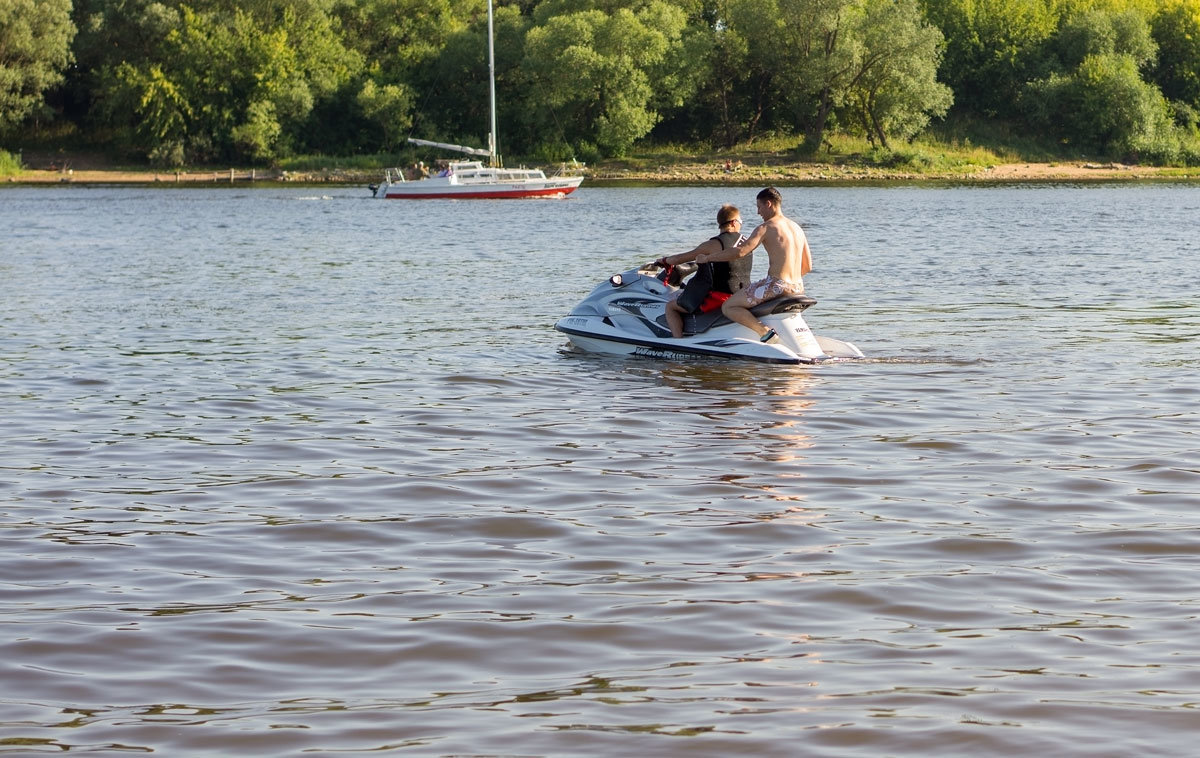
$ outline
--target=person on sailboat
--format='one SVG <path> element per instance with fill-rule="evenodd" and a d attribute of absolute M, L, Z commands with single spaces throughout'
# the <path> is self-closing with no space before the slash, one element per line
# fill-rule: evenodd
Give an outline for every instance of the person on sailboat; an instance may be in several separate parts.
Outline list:
<path fill-rule="evenodd" d="M 666 304 L 666 319 L 674 338 L 683 337 L 683 316 L 695 312 L 708 312 L 720 307 L 725 298 L 748 284 L 752 265 L 752 255 L 730 262 L 707 263 L 697 272 L 675 298 Z M 740 232 L 742 222 L 739 208 L 726 203 L 719 210 L 716 218 L 720 233 L 687 252 L 659 258 L 655 263 L 664 268 L 695 260 L 704 253 L 716 253 L 735 246 L 743 239 Z"/>

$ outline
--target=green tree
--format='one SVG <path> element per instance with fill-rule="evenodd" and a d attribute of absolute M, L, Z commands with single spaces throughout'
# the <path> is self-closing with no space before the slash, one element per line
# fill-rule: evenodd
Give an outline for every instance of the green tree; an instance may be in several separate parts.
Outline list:
<path fill-rule="evenodd" d="M 1159 54 L 1150 76 L 1168 99 L 1184 105 L 1194 112 L 1200 109 L 1200 0 L 1167 0 L 1151 19 L 1152 35 L 1159 48 Z"/>
<path fill-rule="evenodd" d="M 1139 9 L 1092 5 L 1071 10 L 1062 16 L 1057 33 L 1046 43 L 1056 71 L 1030 84 L 1022 100 L 1032 116 L 1034 125 L 1080 150 L 1130 158 L 1169 162 L 1180 149 L 1179 136 L 1172 123 L 1167 102 L 1155 84 L 1143 80 L 1142 71 L 1152 68 L 1157 51 L 1146 15 Z"/>
<path fill-rule="evenodd" d="M 104 131 L 112 124 L 107 118 L 108 112 L 99 104 L 120 78 L 127 78 L 130 73 L 121 67 L 125 64 L 150 76 L 150 68 L 157 63 L 161 72 L 164 53 L 163 43 L 169 33 L 180 24 L 180 15 L 176 1 L 168 5 L 158 0 L 75 0 L 73 16 L 79 31 L 73 47 L 77 64 L 68 71 L 62 94 L 67 116 L 92 131 Z"/>
<path fill-rule="evenodd" d="M 330 11 L 332 22 L 324 38 L 328 44 L 342 46 L 357 64 L 333 94 L 317 98 L 310 116 L 299 124 L 300 131 L 292 136 L 290 143 L 317 152 L 353 153 L 397 150 L 411 131 L 421 88 L 421 73 L 435 61 L 450 36 L 464 27 L 471 13 L 483 12 L 484 0 L 335 0 Z"/>
<path fill-rule="evenodd" d="M 753 141 L 767 106 L 766 98 L 756 97 L 756 84 L 763 72 L 751 70 L 749 42 L 745 32 L 728 22 L 737 0 L 720 0 L 714 9 L 713 17 L 703 31 L 710 42 L 694 65 L 696 73 L 701 74 L 695 106 L 687 116 L 690 123 L 705 128 L 693 130 L 691 135 L 703 138 L 715 137 L 718 143 L 728 148 L 743 140 Z"/>
<path fill-rule="evenodd" d="M 413 99 L 411 90 L 407 86 L 391 84 L 377 85 L 374 80 L 366 79 L 356 97 L 356 104 L 365 118 L 376 126 L 381 138 L 378 143 L 386 149 L 394 149 L 402 145 L 412 125 L 411 115 Z"/>
<path fill-rule="evenodd" d="M 276 3 L 195 10 L 186 4 L 179 7 L 175 21 L 170 14 L 151 14 L 156 20 L 173 21 L 161 42 L 135 59 L 110 62 L 112 74 L 105 80 L 101 105 L 107 122 L 123 130 L 133 148 L 165 164 L 185 159 L 205 161 L 218 159 L 264 161 L 289 153 L 303 138 L 306 122 L 318 99 L 332 97 L 361 66 L 361 59 L 341 46 L 328 15 L 310 3 L 286 0 Z"/>
<path fill-rule="evenodd" d="M 938 67 L 941 60 L 943 39 L 940 31 L 926 23 L 913 0 L 867 0 L 859 31 L 862 41 L 861 56 L 850 89 L 854 109 L 872 141 L 887 148 L 889 134 L 910 139 L 927 126 L 931 117 L 944 115 L 954 99 L 949 87 L 937 80 Z"/>
<path fill-rule="evenodd" d="M 43 107 L 45 92 L 62 81 L 62 73 L 71 60 L 70 45 L 77 31 L 70 17 L 71 0 L 0 0 L 0 131 L 14 127 Z"/>
<path fill-rule="evenodd" d="M 791 129 L 797 120 L 791 115 L 791 93 L 797 88 L 783 85 L 789 80 L 782 70 L 787 51 L 777 0 L 715 0 L 707 11 L 695 14 L 691 24 L 694 35 L 689 69 L 696 77 L 696 93 L 677 113 L 678 129 L 690 138 L 712 141 L 728 148 L 739 142 L 753 142 L 762 131 L 777 125 Z"/>
<path fill-rule="evenodd" d="M 862 69 L 860 64 L 863 55 L 861 31 L 865 9 L 860 0 L 779 0 L 780 28 L 777 42 L 769 37 L 757 42 L 781 46 L 780 50 L 786 56 L 775 65 L 792 86 L 788 98 L 799 125 L 804 126 L 806 150 L 812 152 L 821 146 L 830 117 L 838 107 L 844 104 L 851 88 Z"/>
<path fill-rule="evenodd" d="M 596 149 L 600 155 L 622 156 L 636 140 L 648 134 L 661 117 L 660 109 L 683 101 L 689 78 L 671 76 L 671 62 L 683 60 L 676 48 L 682 45 L 687 16 L 680 9 L 658 0 L 650 0 L 627 7 L 581 10 L 551 16 L 546 6 L 538 6 L 534 25 L 526 36 L 523 70 L 540 93 L 542 106 L 558 114 L 569 139 L 587 159 L 589 150 Z"/>
<path fill-rule="evenodd" d="M 346 46 L 358 52 L 365 60 L 368 73 L 380 85 L 405 83 L 421 67 L 436 59 L 452 35 L 462 31 L 473 18 L 481 18 L 485 12 L 485 0 L 342 0 L 333 11 L 343 31 Z"/>
<path fill-rule="evenodd" d="M 1153 62 L 1157 54 L 1157 46 L 1153 39 L 1146 17 L 1140 11 L 1132 10 L 1113 12 L 1096 9 L 1090 9 L 1079 13 L 1064 16 L 1052 44 L 1063 67 L 1068 70 L 1075 69 L 1087 56 L 1117 54 L 1129 55 L 1139 67 L 1145 67 Z"/>
<path fill-rule="evenodd" d="M 804 133 L 804 149 L 809 152 L 819 149 L 838 112 L 852 115 L 875 141 L 887 145 L 888 133 L 909 137 L 927 124 L 930 114 L 943 114 L 950 103 L 950 91 L 936 80 L 942 41 L 940 31 L 925 22 L 914 0 L 743 0 L 736 7 L 729 27 L 746 41 L 748 68 L 758 74 L 763 90 L 781 105 L 770 117 Z"/>
<path fill-rule="evenodd" d="M 1013 113 L 1013 105 L 1027 82 L 1047 74 L 1043 58 L 1045 44 L 1057 30 L 1059 15 L 1051 0 L 922 0 L 927 18 L 941 30 L 947 43 L 942 78 L 953 90 L 956 104 L 967 110 L 987 117 L 1006 116 Z"/>
<path fill-rule="evenodd" d="M 1059 137 L 1063 142 L 1083 150 L 1126 158 L 1171 161 L 1179 149 L 1178 137 L 1173 131 L 1166 100 L 1158 89 L 1141 78 L 1136 59 L 1130 55 L 1109 53 L 1089 56 L 1070 74 L 1054 74 L 1030 85 L 1035 121 L 1039 127 Z"/>
<path fill-rule="evenodd" d="M 136 143 L 144 146 L 147 156 L 156 162 L 166 165 L 181 165 L 184 161 L 184 143 L 187 136 L 188 123 L 192 115 L 190 105 L 178 86 L 166 76 L 159 64 L 151 64 L 142 69 L 127 63 L 120 63 L 114 74 L 114 92 L 120 92 L 120 101 L 139 117 L 134 129 Z"/>

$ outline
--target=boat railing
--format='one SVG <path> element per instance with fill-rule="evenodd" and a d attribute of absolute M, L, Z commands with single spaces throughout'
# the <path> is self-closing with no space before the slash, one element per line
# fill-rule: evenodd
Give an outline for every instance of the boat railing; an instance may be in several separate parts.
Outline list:
<path fill-rule="evenodd" d="M 582 163 L 573 160 L 569 164 L 566 162 L 560 163 L 557 168 L 551 176 L 554 177 L 561 177 L 570 175 L 577 176 L 586 167 L 586 163 Z"/>

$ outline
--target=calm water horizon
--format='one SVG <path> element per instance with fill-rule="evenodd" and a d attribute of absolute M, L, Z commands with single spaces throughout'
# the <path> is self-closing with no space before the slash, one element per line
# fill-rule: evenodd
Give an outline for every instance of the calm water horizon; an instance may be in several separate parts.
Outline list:
<path fill-rule="evenodd" d="M 157 753 L 169 755 L 671 756 L 1188 755 L 1200 724 L 1200 590 L 1200 302 L 1200 185 L 1149 184 L 968 187 L 782 187 L 785 212 L 805 225 L 814 253 L 812 329 L 859 345 L 867 360 L 814 367 L 604 358 L 573 352 L 553 326 L 598 280 L 711 237 L 719 205 L 732 201 L 754 222 L 754 188 L 587 188 L 555 201 L 377 201 L 363 188 L 8 187 L 0 199 L 0 753 Z"/>

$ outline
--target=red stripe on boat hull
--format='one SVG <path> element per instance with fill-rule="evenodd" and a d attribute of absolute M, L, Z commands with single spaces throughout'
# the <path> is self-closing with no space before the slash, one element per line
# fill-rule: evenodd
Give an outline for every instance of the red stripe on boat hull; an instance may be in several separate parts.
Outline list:
<path fill-rule="evenodd" d="M 560 195 L 564 196 L 574 191 L 577 187 L 564 187 L 560 188 L 550 188 L 535 190 L 524 189 L 516 190 L 476 190 L 457 192 L 446 192 L 385 194 L 384 199 L 475 199 L 524 198 Z"/>

